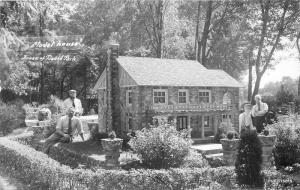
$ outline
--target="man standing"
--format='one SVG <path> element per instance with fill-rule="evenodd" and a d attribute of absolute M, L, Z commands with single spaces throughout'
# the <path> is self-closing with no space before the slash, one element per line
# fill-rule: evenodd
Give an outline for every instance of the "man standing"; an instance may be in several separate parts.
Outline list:
<path fill-rule="evenodd" d="M 76 98 L 76 90 L 69 90 L 69 98 L 67 98 L 64 102 L 64 106 L 65 110 L 67 110 L 71 107 L 75 108 L 75 116 L 81 116 L 83 112 L 82 104 L 81 103 L 80 99 Z"/>
<path fill-rule="evenodd" d="M 69 143 L 73 141 L 73 136 L 79 134 L 81 137 L 83 142 L 84 141 L 83 130 L 81 122 L 79 118 L 75 116 L 74 117 L 75 110 L 72 106 L 71 108 L 69 108 L 66 115 L 59 118 L 56 128 L 56 130 L 51 136 L 46 139 L 43 150 L 44 153 L 48 154 L 51 146 L 58 142 Z"/>
<path fill-rule="evenodd" d="M 253 124 L 256 128 L 258 133 L 261 133 L 263 130 L 264 129 L 265 115 L 268 111 L 268 106 L 267 104 L 262 102 L 261 99 L 262 99 L 260 95 L 257 94 L 255 97 L 255 102 L 257 103 L 253 106 L 252 111 L 253 120 Z"/>
<path fill-rule="evenodd" d="M 249 103 L 245 103 L 244 106 L 244 112 L 239 115 L 239 133 L 241 134 L 242 132 L 249 131 L 253 129 L 254 129 L 254 128 L 251 117 L 251 104 Z"/>

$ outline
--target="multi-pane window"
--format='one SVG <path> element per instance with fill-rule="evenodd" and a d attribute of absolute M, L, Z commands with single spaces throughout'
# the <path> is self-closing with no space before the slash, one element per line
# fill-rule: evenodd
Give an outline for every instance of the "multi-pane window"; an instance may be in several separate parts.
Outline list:
<path fill-rule="evenodd" d="M 131 90 L 127 90 L 126 93 L 126 103 L 127 105 L 131 105 L 132 103 L 132 91 Z"/>
<path fill-rule="evenodd" d="M 230 114 L 222 114 L 222 122 L 227 121 L 228 121 L 229 118 L 229 121 L 232 121 L 232 115 Z"/>
<path fill-rule="evenodd" d="M 184 104 L 188 102 L 188 91 L 186 90 L 179 90 L 178 93 L 178 101 L 179 103 L 183 103 Z"/>
<path fill-rule="evenodd" d="M 204 127 L 209 128 L 210 126 L 210 117 L 208 116 L 204 116 Z"/>
<path fill-rule="evenodd" d="M 167 102 L 167 91 L 165 90 L 154 90 L 153 94 L 153 98 L 154 104 L 166 104 Z"/>
<path fill-rule="evenodd" d="M 208 90 L 200 90 L 198 96 L 199 94 L 199 103 L 210 103 L 210 91 Z"/>

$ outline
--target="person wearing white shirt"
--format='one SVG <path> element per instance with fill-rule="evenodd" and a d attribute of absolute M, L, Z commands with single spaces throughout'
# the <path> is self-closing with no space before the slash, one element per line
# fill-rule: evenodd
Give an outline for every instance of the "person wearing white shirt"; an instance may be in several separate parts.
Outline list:
<path fill-rule="evenodd" d="M 246 131 L 250 131 L 250 130 L 254 129 L 253 122 L 252 124 L 251 111 L 251 104 L 249 103 L 245 103 L 244 106 L 244 112 L 239 115 L 239 132 L 240 134 Z"/>
<path fill-rule="evenodd" d="M 253 106 L 251 114 L 252 114 L 253 118 L 253 124 L 256 128 L 257 132 L 260 133 L 264 130 L 265 116 L 265 115 L 268 111 L 268 106 L 267 104 L 262 102 L 262 99 L 260 95 L 258 93 L 255 97 L 255 102 L 257 103 Z"/>
<path fill-rule="evenodd" d="M 65 101 L 64 99 L 64 106 L 65 110 L 67 110 L 71 107 L 74 107 L 75 109 L 75 116 L 79 116 L 82 115 L 83 111 L 82 105 L 80 99 L 76 98 L 76 90 L 70 90 L 69 93 L 69 99 L 68 97 Z"/>
<path fill-rule="evenodd" d="M 51 146 L 58 142 L 67 143 L 69 143 L 73 141 L 73 137 L 77 135 L 81 136 L 82 141 L 84 141 L 83 130 L 82 124 L 79 118 L 75 116 L 74 117 L 75 109 L 72 107 L 68 109 L 67 114 L 67 115 L 60 117 L 57 123 L 56 130 L 54 133 L 47 138 L 44 145 L 43 150 L 44 153 L 48 154 Z"/>

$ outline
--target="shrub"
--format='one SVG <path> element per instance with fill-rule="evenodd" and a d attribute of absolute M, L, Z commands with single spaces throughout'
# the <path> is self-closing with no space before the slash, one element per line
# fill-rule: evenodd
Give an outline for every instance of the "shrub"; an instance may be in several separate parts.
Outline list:
<path fill-rule="evenodd" d="M 24 127 L 25 118 L 25 114 L 23 109 L 19 106 L 18 105 L 10 104 L 0 103 L 0 130 L 2 131 L 3 135 L 6 135 L 13 131 L 15 129 L 22 127 Z"/>
<path fill-rule="evenodd" d="M 67 166 L 63 165 L 44 154 L 17 142 L 2 138 L 0 138 L 0 151 L 5 154 L 0 155 L 0 164 L 4 166 L 7 171 L 17 171 L 13 173 L 17 176 L 16 177 L 29 184 L 36 184 L 37 182 L 43 187 L 39 189 L 55 189 L 59 190 L 66 189 L 100 189 L 143 189 L 148 190 L 156 189 L 160 190 L 167 189 L 194 189 L 202 185 L 209 186 L 212 182 L 223 183 L 233 178 L 234 174 L 233 168 L 229 167 L 221 167 L 216 169 L 206 168 L 183 168 L 164 170 L 165 169 L 159 170 L 143 169 L 126 171 L 122 170 L 109 170 L 99 169 L 93 173 L 91 170 L 75 169 L 74 170 Z"/>
<path fill-rule="evenodd" d="M 270 134 L 275 135 L 276 135 L 275 147 L 273 151 L 275 161 L 275 165 L 278 169 L 279 168 L 287 166 L 290 166 L 297 162 L 297 152 L 299 151 L 300 135 L 300 126 L 295 125 L 292 121 L 289 125 L 286 121 L 287 120 L 293 121 L 293 117 L 289 117 L 285 118 L 280 118 L 278 123 L 273 124 L 266 127 Z"/>
<path fill-rule="evenodd" d="M 208 162 L 201 154 L 196 152 L 197 151 L 191 150 L 187 156 L 185 158 L 183 162 L 182 167 L 198 168 L 209 167 L 210 167 L 209 163 Z"/>
<path fill-rule="evenodd" d="M 187 130 L 177 131 L 175 127 L 168 124 L 164 124 L 157 127 L 144 128 L 140 131 L 136 131 L 136 137 L 132 138 L 129 143 L 133 150 L 140 155 L 142 162 L 150 168 L 162 168 L 179 167 L 183 163 L 184 159 L 188 154 L 192 142 L 189 136 L 190 132 Z"/>
<path fill-rule="evenodd" d="M 248 131 L 241 134 L 241 141 L 239 146 L 237 158 L 235 165 L 235 169 L 237 176 L 237 183 L 239 184 L 248 185 L 252 187 L 262 187 L 263 185 L 263 177 L 261 174 L 262 152 L 262 145 L 255 131 Z"/>

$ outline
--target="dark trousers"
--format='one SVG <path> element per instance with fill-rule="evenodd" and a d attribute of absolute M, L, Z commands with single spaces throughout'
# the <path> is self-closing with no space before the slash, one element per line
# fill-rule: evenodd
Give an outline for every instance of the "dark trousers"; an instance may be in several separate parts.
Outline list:
<path fill-rule="evenodd" d="M 72 142 L 72 138 L 70 137 L 67 138 L 56 132 L 53 133 L 53 134 L 49 136 L 46 140 L 43 148 L 43 152 L 46 154 L 49 154 L 50 147 L 59 142 L 65 143 L 69 143 Z"/>
<path fill-rule="evenodd" d="M 256 127 L 257 133 L 260 133 L 264 130 L 265 116 L 255 116 L 257 117 L 253 117 L 253 125 Z"/>

